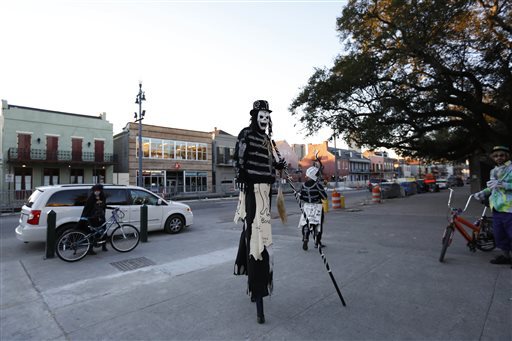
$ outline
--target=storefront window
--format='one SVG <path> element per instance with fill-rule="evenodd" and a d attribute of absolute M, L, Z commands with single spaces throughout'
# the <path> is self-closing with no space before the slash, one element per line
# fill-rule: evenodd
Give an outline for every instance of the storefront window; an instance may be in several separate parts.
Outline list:
<path fill-rule="evenodd" d="M 205 172 L 185 172 L 185 191 L 188 192 L 206 192 L 207 190 L 207 173 Z"/>
<path fill-rule="evenodd" d="M 93 172 L 93 183 L 105 183 L 105 176 L 106 174 L 105 169 L 94 169 Z"/>
<path fill-rule="evenodd" d="M 207 153 L 207 144 L 191 142 L 177 141 L 143 137 L 142 140 L 143 157 L 146 158 L 165 159 L 182 160 L 193 160 L 206 161 L 208 160 Z M 136 141 L 136 154 L 138 157 L 138 141 Z"/>
<path fill-rule="evenodd" d="M 207 160 L 207 146 L 204 144 L 198 144 L 198 149 L 197 160 Z"/>
<path fill-rule="evenodd" d="M 51 168 L 44 168 L 43 171 L 43 185 L 47 186 L 50 185 L 54 185 L 59 184 L 59 169 Z"/>
<path fill-rule="evenodd" d="M 175 157 L 174 145 L 174 141 L 164 140 L 163 141 L 163 155 L 164 159 L 174 159 Z"/>
<path fill-rule="evenodd" d="M 143 156 L 143 157 L 148 158 L 150 157 L 150 139 L 148 138 L 144 138 L 143 136 L 142 141 L 142 146 L 143 152 L 142 150 Z M 138 151 L 138 145 L 137 147 L 137 153 Z"/>
<path fill-rule="evenodd" d="M 162 148 L 163 150 L 162 140 L 153 138 L 152 140 L 151 138 L 151 152 L 150 157 L 153 158 L 162 158 Z"/>
<path fill-rule="evenodd" d="M 176 141 L 176 159 L 186 159 L 186 146 L 187 148 L 186 142 L 184 142 Z"/>
<path fill-rule="evenodd" d="M 83 184 L 84 182 L 84 170 L 82 169 L 71 169 L 70 172 L 70 183 L 73 184 Z"/>
<path fill-rule="evenodd" d="M 187 159 L 190 160 L 197 160 L 197 148 L 196 144 L 192 143 L 188 142 L 190 143 L 187 143 Z"/>

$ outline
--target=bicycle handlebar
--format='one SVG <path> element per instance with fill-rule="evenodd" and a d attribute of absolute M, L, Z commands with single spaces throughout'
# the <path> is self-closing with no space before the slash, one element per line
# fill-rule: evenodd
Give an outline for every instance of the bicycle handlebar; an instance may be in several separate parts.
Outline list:
<path fill-rule="evenodd" d="M 463 210 L 463 212 L 465 212 L 470 202 L 471 198 L 474 198 L 472 197 L 474 196 L 470 195 Z"/>
<path fill-rule="evenodd" d="M 472 198 L 473 198 L 473 195 L 470 195 L 468 198 L 463 210 L 460 212 L 462 213 L 466 211 Z M 451 205 L 451 201 L 454 190 L 450 188 L 449 189 L 450 193 L 448 202 L 448 206 L 451 210 L 452 209 Z"/>

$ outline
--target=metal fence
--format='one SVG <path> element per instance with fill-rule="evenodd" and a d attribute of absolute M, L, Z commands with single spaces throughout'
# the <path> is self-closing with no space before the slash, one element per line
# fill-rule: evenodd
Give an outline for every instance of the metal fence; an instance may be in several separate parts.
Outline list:
<path fill-rule="evenodd" d="M 30 196 L 32 192 L 31 190 L 22 190 L 18 191 L 0 191 L 0 212 L 14 212 L 20 210 L 23 205 L 27 200 Z"/>

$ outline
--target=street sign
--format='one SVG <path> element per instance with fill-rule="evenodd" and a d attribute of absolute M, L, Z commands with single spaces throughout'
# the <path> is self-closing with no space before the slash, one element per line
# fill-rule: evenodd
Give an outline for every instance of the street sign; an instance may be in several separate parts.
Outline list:
<path fill-rule="evenodd" d="M 10 173 L 6 174 L 5 175 L 5 182 L 8 183 L 13 183 L 14 181 L 14 174 Z"/>

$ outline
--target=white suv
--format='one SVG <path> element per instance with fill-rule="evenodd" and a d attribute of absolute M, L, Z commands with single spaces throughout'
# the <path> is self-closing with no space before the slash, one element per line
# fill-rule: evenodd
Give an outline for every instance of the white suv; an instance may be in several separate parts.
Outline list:
<path fill-rule="evenodd" d="M 22 207 L 19 223 L 16 229 L 16 238 L 24 242 L 33 242 L 46 241 L 47 219 L 48 212 L 52 210 L 56 212 L 56 226 L 57 236 L 65 230 L 74 227 L 79 220 L 87 198 L 93 185 L 74 185 L 61 185 L 38 187 Z M 133 224 L 140 229 L 140 208 L 145 203 L 148 208 L 148 231 L 163 230 L 168 233 L 178 233 L 186 226 L 193 225 L 193 215 L 189 205 L 172 201 L 168 202 L 143 188 L 135 186 L 113 185 L 104 185 L 104 189 L 107 206 L 119 207 L 124 214 L 123 222 Z M 110 218 L 111 210 L 107 210 L 106 218 Z"/>

